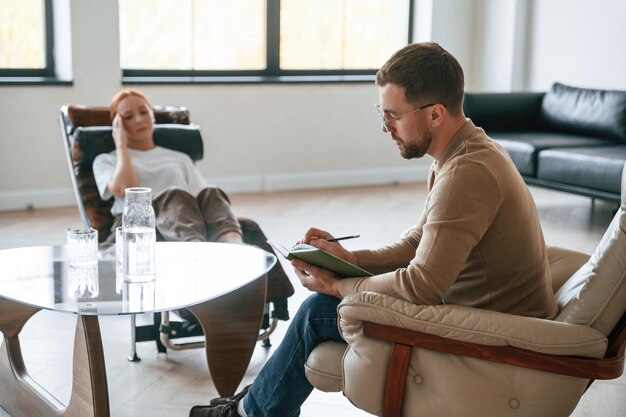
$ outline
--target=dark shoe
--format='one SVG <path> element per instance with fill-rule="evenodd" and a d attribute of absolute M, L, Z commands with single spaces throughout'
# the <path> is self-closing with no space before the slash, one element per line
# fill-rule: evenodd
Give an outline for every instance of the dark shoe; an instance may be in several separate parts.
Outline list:
<path fill-rule="evenodd" d="M 217 398 L 210 400 L 210 404 L 211 406 L 218 405 L 227 404 L 225 403 L 232 402 L 236 403 L 239 402 L 246 395 L 249 390 L 251 386 L 251 384 L 245 387 L 244 387 L 242 391 L 230 397 L 225 397 Z"/>
<path fill-rule="evenodd" d="M 203 405 L 194 406 L 190 411 L 189 417 L 238 417 L 237 408 L 238 403 L 247 393 L 252 385 L 248 385 L 240 392 L 230 397 L 226 397 L 211 399 L 209 406 Z"/>
<path fill-rule="evenodd" d="M 237 411 L 237 402 L 227 402 L 227 403 L 216 405 L 199 405 L 195 406 L 190 410 L 189 417 L 240 417 Z"/>

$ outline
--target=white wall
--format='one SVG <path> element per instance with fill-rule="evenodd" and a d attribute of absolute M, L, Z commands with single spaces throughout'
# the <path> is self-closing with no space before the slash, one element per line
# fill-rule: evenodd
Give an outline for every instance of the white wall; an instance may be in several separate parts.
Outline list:
<path fill-rule="evenodd" d="M 626 14 L 626 2 L 617 0 L 476 0 L 474 18 L 474 33 L 472 78 L 467 90 L 482 91 L 509 91 L 514 90 L 545 91 L 556 81 L 583 87 L 614 89 L 626 89 L 626 55 L 623 51 L 626 40 L 624 21 Z"/>
<path fill-rule="evenodd" d="M 626 44 L 626 3 L 622 0 L 550 0 L 550 1 L 533 1 L 531 37 L 531 47 L 529 57 L 529 71 L 527 88 L 533 90 L 545 90 L 555 81 L 591 88 L 626 89 L 626 55 L 624 51 Z"/>
<path fill-rule="evenodd" d="M 373 105 L 377 100 L 377 87 L 367 84 L 254 85 L 162 85 L 140 86 L 156 104 L 187 105 L 193 121 L 202 127 L 207 156 L 197 165 L 205 177 L 231 192 L 418 181 L 424 179 L 429 160 L 404 161 L 387 136 L 381 133 Z M 418 40 L 437 40 L 458 58 L 465 70 L 467 91 L 546 90 L 554 80 L 589 87 L 626 89 L 626 56 L 622 51 L 626 36 L 622 21 L 626 13 L 626 3 L 619 0 L 462 0 L 418 0 L 417 22 L 431 21 L 430 27 L 417 31 Z M 0 86 L 0 210 L 21 208 L 31 204 L 38 206 L 72 205 L 73 201 L 68 172 L 56 118 L 60 106 L 67 103 L 106 104 L 121 85 L 120 80 L 116 1 L 80 0 L 54 0 L 70 6 L 71 43 L 64 53 L 71 53 L 72 63 L 63 71 L 74 75 L 73 86 Z"/>
<path fill-rule="evenodd" d="M 459 0 L 432 0 L 432 40 L 437 42 L 455 56 L 463 68 L 465 73 L 466 85 L 471 87 L 473 79 L 472 72 L 474 65 L 474 39 L 475 1 L 469 0 L 457 1 Z"/>
<path fill-rule="evenodd" d="M 475 7 L 474 21 L 475 25 L 475 34 L 474 45 L 481 45 L 474 52 L 474 65 L 482 70 L 474 72 L 474 79 L 470 80 L 467 90 L 496 91 L 506 91 L 510 89 L 512 84 L 515 25 L 515 18 L 516 0 L 478 0 Z"/>

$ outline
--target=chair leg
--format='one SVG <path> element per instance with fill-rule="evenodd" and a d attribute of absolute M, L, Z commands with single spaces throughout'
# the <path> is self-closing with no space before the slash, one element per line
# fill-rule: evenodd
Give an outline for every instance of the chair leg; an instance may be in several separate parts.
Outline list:
<path fill-rule="evenodd" d="M 383 408 L 383 417 L 400 417 L 402 412 L 407 374 L 408 373 L 409 363 L 412 347 L 404 344 L 393 342 L 392 347 L 387 375 Z"/>
<path fill-rule="evenodd" d="M 130 314 L 131 334 L 131 345 L 130 352 L 128 357 L 128 361 L 133 362 L 141 361 L 137 354 L 136 349 L 136 315 L 132 314 L 131 316 Z"/>
<path fill-rule="evenodd" d="M 174 350 L 183 350 L 199 348 L 204 348 L 205 344 L 204 341 L 194 342 L 174 343 L 171 339 L 170 341 L 169 331 L 163 331 L 170 328 L 169 312 L 165 310 L 162 315 L 159 337 L 159 341 L 167 348 Z"/>
<path fill-rule="evenodd" d="M 160 338 L 159 336 L 160 332 L 160 328 L 162 321 L 162 313 L 154 313 L 153 316 L 153 327 L 155 334 L 156 335 L 155 340 L 157 347 L 157 352 L 160 353 L 167 353 L 167 351 L 166 346 L 162 343 Z"/>
<path fill-rule="evenodd" d="M 136 320 L 136 315 L 130 315 L 131 329 L 131 348 L 128 357 L 128 361 L 135 362 L 141 360 L 137 353 L 136 346 L 138 342 L 154 340 L 157 346 L 158 353 L 166 353 L 168 348 L 175 350 L 183 350 L 204 347 L 204 342 L 191 342 L 175 343 L 172 339 L 183 336 L 182 333 L 175 337 L 169 333 L 170 324 L 169 317 L 169 312 L 153 313 L 153 325 L 145 325 L 137 327 Z M 262 342 L 263 347 L 268 348 L 272 346 L 269 337 L 277 329 L 278 322 L 278 318 L 271 318 L 270 303 L 266 303 L 264 309 L 264 314 L 260 331 L 257 340 Z M 191 337 L 197 336 L 192 333 Z M 202 336 L 201 332 L 198 336 Z"/>
<path fill-rule="evenodd" d="M 262 341 L 262 347 L 268 348 L 272 346 L 269 338 L 276 328 L 278 323 L 278 318 L 272 318 L 270 322 L 270 303 L 266 303 L 264 309 L 264 314 L 261 327 L 261 332 L 258 337 L 257 341 Z"/>

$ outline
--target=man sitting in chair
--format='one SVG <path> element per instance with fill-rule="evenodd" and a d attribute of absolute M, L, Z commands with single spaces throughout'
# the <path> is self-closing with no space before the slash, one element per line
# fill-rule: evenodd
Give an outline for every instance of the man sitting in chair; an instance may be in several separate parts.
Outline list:
<path fill-rule="evenodd" d="M 530 192 L 506 152 L 463 114 L 464 75 L 461 66 L 453 56 L 436 43 L 410 44 L 394 54 L 377 73 L 382 128 L 397 145 L 403 158 L 419 158 L 427 154 L 434 158 L 427 181 L 428 193 L 424 209 L 416 225 L 396 243 L 376 250 L 348 251 L 336 242 L 328 242 L 332 234 L 312 227 L 306 233 L 302 241 L 323 249 L 376 274 L 372 277 L 341 279 L 331 272 L 297 260 L 291 261 L 303 286 L 315 293 L 302 304 L 279 347 L 265 365 L 252 385 L 231 398 L 213 400 L 211 405 L 191 408 L 190 417 L 215 417 L 254 416 L 295 417 L 313 388 L 306 378 L 304 365 L 311 351 L 325 340 L 339 340 L 337 306 L 343 296 L 364 291 L 382 293 L 423 305 L 450 303 L 539 318 L 553 318 L 557 311 L 552 292 L 547 254 L 536 208 Z"/>
<path fill-rule="evenodd" d="M 183 153 L 157 146 L 153 140 L 154 124 L 154 116 L 152 107 L 144 94 L 135 89 L 125 89 L 120 91 L 113 97 L 110 109 L 115 147 L 114 152 L 98 155 L 94 161 L 93 168 L 94 177 L 100 194 L 103 200 L 115 197 L 111 212 L 115 218 L 111 233 L 115 237 L 115 228 L 121 225 L 121 217 L 124 207 L 124 192 L 127 187 L 148 187 L 152 189 L 157 231 L 165 241 L 211 241 L 235 243 L 242 243 L 242 233 L 240 225 L 230 209 L 230 203 L 225 193 L 219 188 L 208 186 L 203 178 L 189 157 Z"/>

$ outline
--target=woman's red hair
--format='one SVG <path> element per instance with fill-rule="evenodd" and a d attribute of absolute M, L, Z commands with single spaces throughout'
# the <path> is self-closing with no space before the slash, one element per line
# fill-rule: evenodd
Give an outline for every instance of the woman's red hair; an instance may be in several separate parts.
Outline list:
<path fill-rule="evenodd" d="M 120 102 L 124 99 L 130 96 L 134 96 L 138 97 L 142 99 L 147 103 L 150 108 L 152 108 L 151 104 L 147 97 L 140 91 L 136 89 L 131 88 L 125 89 L 119 91 L 113 98 L 111 102 L 110 109 L 110 117 L 112 121 L 115 116 L 117 112 L 117 108 Z"/>

